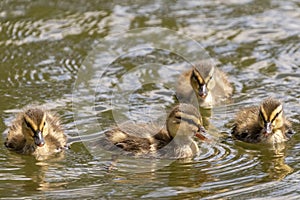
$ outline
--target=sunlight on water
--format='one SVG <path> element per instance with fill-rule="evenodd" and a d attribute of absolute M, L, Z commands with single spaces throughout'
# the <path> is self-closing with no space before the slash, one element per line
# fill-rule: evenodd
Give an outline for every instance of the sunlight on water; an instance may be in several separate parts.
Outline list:
<path fill-rule="evenodd" d="M 4 145 L 0 146 L 0 178 L 2 185 L 0 192 L 0 198 L 57 199 L 64 198 L 73 199 L 96 198 L 158 198 L 251 199 L 260 199 L 268 197 L 274 199 L 299 199 L 300 163 L 300 125 L 300 109 L 299 18 L 300 4 L 296 1 L 283 2 L 273 1 L 216 1 L 210 2 L 188 1 L 166 2 L 162 5 L 145 1 L 135 4 L 130 0 L 116 4 L 100 1 L 87 1 L 75 4 L 69 1 L 52 2 L 42 1 L 20 3 L 16 1 L 2 2 L 0 8 L 0 51 L 1 68 L 0 79 L 0 108 L 1 118 L 0 127 L 3 133 L 0 143 L 3 143 L 9 126 L 17 113 L 27 104 L 39 104 L 60 114 L 65 129 L 72 142 L 71 149 L 62 155 L 56 155 L 45 161 L 38 161 L 30 156 L 22 156 L 7 150 Z M 175 93 L 178 75 L 192 67 L 192 63 L 202 59 L 212 61 L 220 69 L 227 73 L 235 89 L 231 100 L 212 109 L 208 129 L 214 142 L 208 143 L 199 142 L 200 154 L 192 159 L 180 160 L 152 158 L 136 158 L 129 156 L 120 156 L 116 160 L 114 153 L 105 151 L 90 141 L 78 142 L 79 138 L 88 137 L 93 140 L 104 132 L 121 123 L 130 120 L 135 122 L 156 124 L 163 128 L 168 111 L 178 102 Z M 230 132 L 235 114 L 240 109 L 246 106 L 257 105 L 268 96 L 276 97 L 283 102 L 285 115 L 291 120 L 296 133 L 288 143 L 274 147 L 256 144 L 248 144 L 232 139 Z M 125 34 L 128 29 L 155 27 L 151 29 L 137 29 Z"/>

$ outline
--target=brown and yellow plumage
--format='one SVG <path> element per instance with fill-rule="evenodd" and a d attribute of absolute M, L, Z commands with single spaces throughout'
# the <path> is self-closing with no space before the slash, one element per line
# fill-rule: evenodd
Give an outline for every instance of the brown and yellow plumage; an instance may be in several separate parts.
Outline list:
<path fill-rule="evenodd" d="M 173 158 L 185 158 L 192 157 L 198 153 L 199 149 L 193 138 L 195 136 L 202 140 L 206 140 L 204 128 L 202 126 L 201 116 L 197 109 L 194 106 L 186 104 L 180 104 L 174 108 L 167 118 L 165 127 L 161 127 L 154 125 L 140 124 L 126 123 L 122 124 L 118 127 L 106 132 L 101 140 L 96 143 L 99 143 L 107 149 L 113 151 L 118 151 L 124 154 L 138 156 L 164 157 Z"/>
<path fill-rule="evenodd" d="M 198 105 L 201 107 L 211 107 L 225 100 L 231 96 L 233 91 L 232 87 L 228 80 L 227 76 L 225 73 L 218 69 L 210 63 L 198 63 L 195 67 L 185 72 L 179 77 L 177 86 L 176 91 L 176 95 L 180 102 L 191 103 L 194 105 Z"/>
<path fill-rule="evenodd" d="M 269 98 L 264 100 L 260 106 L 255 106 L 248 108 L 243 109 L 236 115 L 235 122 L 234 126 L 232 130 L 232 134 L 236 139 L 247 142 L 252 143 L 278 143 L 282 142 L 287 141 L 294 132 L 291 127 L 291 123 L 286 119 L 283 113 L 283 107 L 280 101 L 272 98 Z"/>
<path fill-rule="evenodd" d="M 4 143 L 7 148 L 13 151 L 23 154 L 31 154 L 36 156 L 49 155 L 55 152 L 59 152 L 66 147 L 66 137 L 60 125 L 59 118 L 50 112 L 39 108 L 29 108 L 18 114 L 16 118 L 13 122 L 9 129 L 5 143 Z"/>

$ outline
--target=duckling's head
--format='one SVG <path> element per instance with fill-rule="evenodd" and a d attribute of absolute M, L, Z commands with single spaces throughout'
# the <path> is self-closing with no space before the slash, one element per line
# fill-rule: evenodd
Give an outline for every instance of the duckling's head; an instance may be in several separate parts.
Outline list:
<path fill-rule="evenodd" d="M 276 131 L 276 130 L 281 128 L 284 124 L 283 109 L 283 107 L 280 101 L 277 100 L 272 98 L 267 98 L 269 99 L 264 100 L 259 109 L 259 123 L 263 129 L 263 133 L 266 137 L 270 135 Z"/>
<path fill-rule="evenodd" d="M 32 109 L 30 109 L 26 110 L 23 114 L 22 123 L 22 130 L 25 137 L 27 141 L 31 141 L 35 143 L 37 146 L 41 147 L 45 144 L 44 137 L 47 133 L 46 113 L 43 110 L 36 108 Z"/>
<path fill-rule="evenodd" d="M 205 129 L 202 125 L 202 118 L 200 114 L 197 109 L 193 106 L 188 104 L 178 104 L 172 111 L 167 119 L 167 129 L 171 136 L 174 138 L 175 136 L 178 137 L 193 138 L 191 137 L 195 136 L 202 140 L 206 140 L 206 137 L 202 134 L 206 134 L 206 130 Z"/>
<path fill-rule="evenodd" d="M 191 84 L 191 85 L 196 93 L 196 95 L 203 99 L 205 99 L 207 96 L 209 92 L 215 85 L 214 76 L 213 78 L 214 70 L 214 66 L 210 64 L 202 64 L 193 68 L 190 80 Z"/>

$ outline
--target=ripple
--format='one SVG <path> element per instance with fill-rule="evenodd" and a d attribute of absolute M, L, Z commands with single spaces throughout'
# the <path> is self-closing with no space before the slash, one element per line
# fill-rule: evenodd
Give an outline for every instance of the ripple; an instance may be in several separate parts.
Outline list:
<path fill-rule="evenodd" d="M 85 32 L 90 32 L 91 35 L 94 32 L 93 27 L 98 24 L 105 15 L 106 15 L 105 11 L 96 11 L 94 12 L 87 12 L 79 14 L 71 14 L 67 15 L 62 18 L 52 19 L 44 19 L 33 21 L 29 19 L 24 18 L 24 20 L 15 21 L 11 21 L 1 22 L 2 29 L 6 36 L 6 40 L 3 40 L 0 44 L 5 46 L 12 45 L 20 46 L 29 43 L 35 42 L 56 40 L 60 40 L 68 36 L 76 35 L 81 34 Z"/>
<path fill-rule="evenodd" d="M 201 189 L 206 191 L 217 190 L 223 188 L 234 187 L 232 186 L 238 187 L 242 185 L 246 185 L 253 184 L 259 179 L 259 175 L 255 177 L 251 175 L 248 175 L 244 172 L 254 171 L 256 167 L 259 163 L 257 159 L 249 159 L 249 155 L 245 154 L 244 155 L 240 155 L 237 150 L 235 150 L 230 146 L 226 144 L 221 143 L 213 147 L 215 154 L 211 157 L 206 160 L 202 161 L 210 163 L 208 167 L 201 169 L 201 171 L 214 177 L 215 177 L 213 182 L 206 183 L 201 186 Z M 230 180 L 227 178 L 230 177 Z M 239 176 L 235 175 L 239 174 Z M 244 174 L 244 176 L 240 175 Z"/>
<path fill-rule="evenodd" d="M 282 199 L 283 195 L 286 198 L 297 199 L 300 197 L 299 193 L 296 191 L 298 191 L 300 187 L 298 178 L 299 172 L 298 172 L 288 177 L 287 178 L 287 179 L 282 182 L 272 182 L 260 184 L 253 186 L 248 187 L 244 187 L 240 189 L 236 189 L 232 191 L 227 191 L 220 194 L 210 196 L 204 199 L 211 199 L 228 198 L 232 199 L 233 198 L 239 199 L 243 198 L 252 199 L 265 199 L 266 196 L 272 196 L 272 199 Z M 248 198 L 251 197 L 253 198 Z"/>
<path fill-rule="evenodd" d="M 114 3 L 101 1 L 67 2 L 25 1 L 21 4 L 13 0 L 1 2 L 0 11 L 0 51 L 1 71 L 0 75 L 1 107 L 2 119 L 7 125 L 21 106 L 37 101 L 51 109 L 58 110 L 61 115 L 68 135 L 77 137 L 76 124 L 81 130 L 80 134 L 90 136 L 109 129 L 115 123 L 112 112 L 129 104 L 131 109 L 120 114 L 133 120 L 149 121 L 160 114 L 156 112 L 175 105 L 172 88 L 179 73 L 186 69 L 179 65 L 182 61 L 176 58 L 168 52 L 140 51 L 139 48 L 148 47 L 144 39 L 152 35 L 147 31 L 124 39 L 118 48 L 115 40 L 101 52 L 95 51 L 94 62 L 88 63 L 94 68 L 105 66 L 101 58 L 109 59 L 109 52 L 125 52 L 127 41 L 133 42 L 142 38 L 137 48 L 118 58 L 106 71 L 105 79 L 98 81 L 98 74 L 88 80 L 93 72 L 84 70 L 82 87 L 83 95 L 72 97 L 72 88 L 80 66 L 92 48 L 101 43 L 106 36 L 131 28 L 142 28 L 152 26 L 171 28 L 192 37 L 201 43 L 220 67 L 228 73 L 235 90 L 232 102 L 216 109 L 211 119 L 217 130 L 212 130 L 218 135 L 222 131 L 223 137 L 216 143 L 199 145 L 202 151 L 200 155 L 190 160 L 137 159 L 129 157 L 121 157 L 116 164 L 110 155 L 102 152 L 95 155 L 87 144 L 76 141 L 62 160 L 53 160 L 46 163 L 38 163 L 29 156 L 17 155 L 6 150 L 3 145 L 0 147 L 1 177 L 2 182 L 1 197 L 34 199 L 47 198 L 83 198 L 132 199 L 161 197 L 183 199 L 260 199 L 268 197 L 274 199 L 299 199 L 299 163 L 300 137 L 296 134 L 279 154 L 262 146 L 258 147 L 238 143 L 229 138 L 230 123 L 235 114 L 241 107 L 255 105 L 268 95 L 275 96 L 284 102 L 286 116 L 290 117 L 298 134 L 299 130 L 299 29 L 299 3 L 295 1 L 267 1 L 237 0 L 208 2 L 200 1 L 179 1 L 166 3 L 162 6 L 148 1 L 141 1 L 139 5 L 131 5 L 127 2 Z M 187 49 L 177 44 L 179 41 L 170 36 L 161 42 L 167 46 L 173 45 L 197 59 L 201 56 L 189 44 Z M 134 90 L 130 100 L 112 104 L 111 99 L 123 97 L 118 88 L 137 86 Z M 137 65 L 150 64 L 153 60 L 163 67 L 153 70 L 133 70 Z M 141 79 L 159 78 L 162 84 L 152 84 L 144 85 Z M 72 105 L 75 101 L 80 109 L 76 123 L 74 123 Z M 93 94 L 87 93 L 91 88 L 96 90 Z M 150 42 L 157 42 L 159 36 Z"/>

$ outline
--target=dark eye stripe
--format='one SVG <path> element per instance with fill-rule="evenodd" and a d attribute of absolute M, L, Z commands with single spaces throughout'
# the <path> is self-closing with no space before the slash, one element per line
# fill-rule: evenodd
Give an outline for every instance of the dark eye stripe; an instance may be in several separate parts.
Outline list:
<path fill-rule="evenodd" d="M 212 78 L 212 76 L 210 76 L 209 80 L 207 81 L 207 85 L 209 82 Z"/>
<path fill-rule="evenodd" d="M 32 126 L 26 121 L 28 120 L 24 119 L 26 125 L 30 128 Z"/>
<path fill-rule="evenodd" d="M 29 127 L 34 134 L 35 132 L 35 131 L 32 127 L 30 123 L 25 119 L 24 120 L 26 124 L 28 128 Z"/>
<path fill-rule="evenodd" d="M 200 83 L 200 81 L 196 75 L 195 74 L 194 69 L 192 75 L 194 79 L 195 79 L 199 86 L 200 85 L 201 86 L 205 84 Z"/>
<path fill-rule="evenodd" d="M 273 124 L 273 122 L 279 115 L 282 111 L 281 109 L 274 117 L 271 121 Z"/>
<path fill-rule="evenodd" d="M 189 122 L 187 123 L 192 124 L 198 127 L 198 124 L 191 119 L 185 118 L 181 118 L 181 117 L 179 118 L 183 121 Z M 177 116 L 176 118 L 178 119 Z"/>
<path fill-rule="evenodd" d="M 194 120 L 182 117 L 178 116 L 175 117 L 175 118 L 186 122 L 190 124 L 194 124 L 195 126 L 199 126 L 198 125 Z"/>
<path fill-rule="evenodd" d="M 180 119 L 181 121 L 181 116 L 175 116 L 176 119 Z"/>
<path fill-rule="evenodd" d="M 264 122 L 265 123 L 267 123 L 266 119 L 264 117 L 264 115 L 263 115 L 261 110 L 260 109 L 259 114 L 260 116 Z"/>

